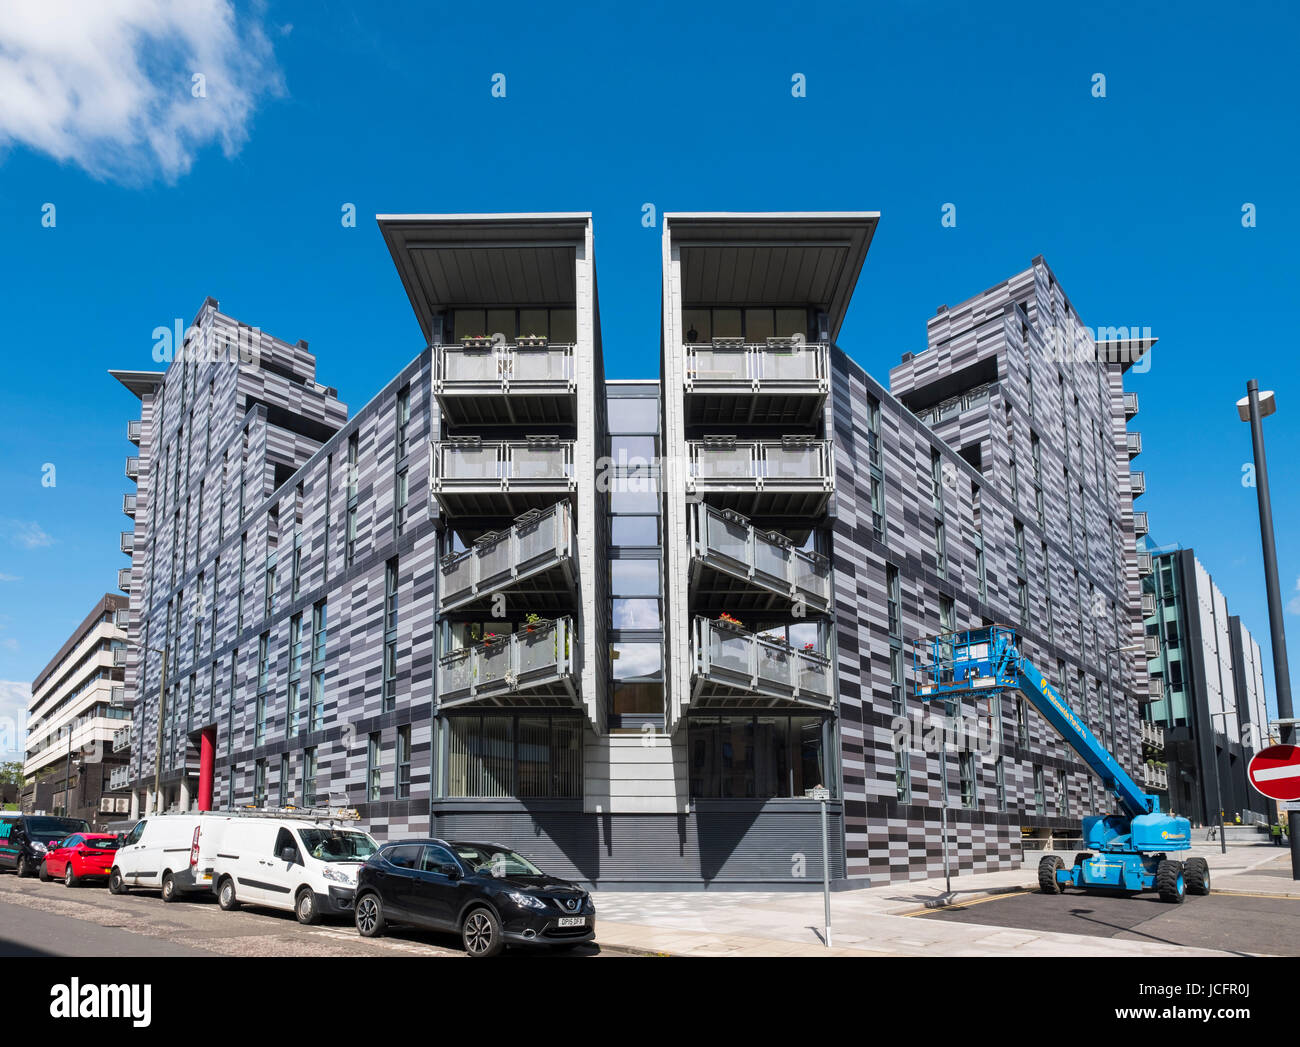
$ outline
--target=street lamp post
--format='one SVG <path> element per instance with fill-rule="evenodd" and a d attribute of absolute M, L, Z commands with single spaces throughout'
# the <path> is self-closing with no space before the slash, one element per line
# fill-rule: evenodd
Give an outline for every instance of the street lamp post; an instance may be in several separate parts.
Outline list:
<path fill-rule="evenodd" d="M 1247 386 L 1247 396 L 1237 402 L 1238 416 L 1251 426 L 1256 485 L 1275 681 L 1279 719 L 1282 723 L 1282 742 L 1295 745 L 1296 736 L 1277 562 L 1277 558 L 1262 423 L 1262 418 L 1276 412 L 1276 399 L 1272 391 L 1260 392 L 1256 379 L 1249 379 Z M 1289 828 L 1293 880 L 1300 880 L 1300 843 L 1293 826 Z"/>

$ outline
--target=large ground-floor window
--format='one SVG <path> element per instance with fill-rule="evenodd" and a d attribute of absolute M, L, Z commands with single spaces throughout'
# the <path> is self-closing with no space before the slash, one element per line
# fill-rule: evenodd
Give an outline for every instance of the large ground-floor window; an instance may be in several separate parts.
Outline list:
<path fill-rule="evenodd" d="M 582 720 L 577 715 L 530 713 L 526 714 L 457 715 L 448 717 L 448 796 L 495 798 L 579 798 L 582 794 Z"/>
<path fill-rule="evenodd" d="M 695 798 L 754 798 L 801 797 L 813 787 L 826 784 L 825 737 L 827 722 L 822 716 L 764 715 L 691 716 L 688 729 L 690 793 Z"/>

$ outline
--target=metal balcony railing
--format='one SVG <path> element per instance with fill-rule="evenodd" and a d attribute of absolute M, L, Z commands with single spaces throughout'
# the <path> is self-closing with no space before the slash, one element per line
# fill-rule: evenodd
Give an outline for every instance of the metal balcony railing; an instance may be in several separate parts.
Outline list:
<path fill-rule="evenodd" d="M 728 437 L 710 437 L 687 443 L 691 480 L 699 486 L 735 483 L 760 487 L 811 486 L 829 490 L 833 485 L 833 455 L 830 441 L 790 436 L 779 441 L 743 441 Z"/>
<path fill-rule="evenodd" d="M 1150 616 L 1156 614 L 1156 598 L 1154 593 L 1143 593 L 1141 597 L 1141 610 L 1144 617 Z"/>
<path fill-rule="evenodd" d="M 127 662 L 127 649 L 124 647 L 115 647 L 111 649 L 112 661 L 112 665 L 116 668 L 121 668 L 126 666 Z"/>
<path fill-rule="evenodd" d="M 130 740 L 131 728 L 129 725 L 118 729 L 114 732 L 112 740 L 112 752 L 117 753 L 130 748 Z"/>
<path fill-rule="evenodd" d="M 125 470 L 125 474 L 127 478 L 133 481 L 138 480 L 140 467 L 140 460 L 139 456 L 130 456 L 126 458 Z"/>
<path fill-rule="evenodd" d="M 553 703 L 557 697 L 567 698 L 571 704 L 577 704 L 578 638 L 571 618 L 566 618 L 540 622 L 513 634 L 487 639 L 475 645 L 447 653 L 440 658 L 438 670 L 439 704 L 443 708 L 476 702 L 504 705 Z"/>
<path fill-rule="evenodd" d="M 475 438 L 462 438 L 436 443 L 430 459 L 432 474 L 430 479 L 436 490 L 453 487 L 480 487 L 505 490 L 512 485 L 528 486 L 533 484 L 568 486 L 573 476 L 574 442 L 551 437 L 531 437 L 522 441 L 482 441 Z"/>
<path fill-rule="evenodd" d="M 802 603 L 810 610 L 825 612 L 833 603 L 830 560 L 817 553 L 795 549 L 789 539 L 778 533 L 756 528 L 746 517 L 732 510 L 718 509 L 704 503 L 695 503 L 690 509 L 690 540 L 692 557 L 702 564 Z"/>
<path fill-rule="evenodd" d="M 1148 518 L 1146 511 L 1133 512 L 1134 529 L 1135 533 L 1139 537 L 1149 533 Z"/>
<path fill-rule="evenodd" d="M 1142 764 L 1142 776 L 1144 785 L 1158 789 L 1168 789 L 1168 779 L 1167 770 L 1148 764 Z"/>
<path fill-rule="evenodd" d="M 483 535 L 468 550 L 443 558 L 441 566 L 440 610 L 445 611 L 470 602 L 483 595 L 504 589 L 549 569 L 570 564 L 575 557 L 573 516 L 570 503 L 566 499 L 544 510 L 535 510 L 524 515 L 507 530 Z"/>
<path fill-rule="evenodd" d="M 138 446 L 140 444 L 142 436 L 142 420 L 128 420 L 127 427 L 127 437 L 130 442 L 134 443 Z"/>
<path fill-rule="evenodd" d="M 541 342 L 537 344 L 518 343 L 493 345 L 467 342 L 463 344 L 439 345 L 435 347 L 436 378 L 439 390 L 469 385 L 480 391 L 508 392 L 512 389 L 532 385 L 548 386 L 567 385 L 573 381 L 575 345 L 571 344 Z"/>
<path fill-rule="evenodd" d="M 1143 576 L 1152 574 L 1154 569 L 1154 564 L 1153 555 L 1148 552 L 1137 552 L 1137 564 L 1139 575 Z"/>
<path fill-rule="evenodd" d="M 996 381 L 978 387 L 929 407 L 917 409 L 914 413 L 919 420 L 928 425 L 934 425 L 971 408 L 990 401 L 993 391 L 999 386 Z"/>
<path fill-rule="evenodd" d="M 129 627 L 130 613 L 128 608 L 118 608 L 114 614 L 114 623 L 117 628 L 124 630 Z"/>
<path fill-rule="evenodd" d="M 130 785 L 130 775 L 129 766 L 122 765 L 111 768 L 109 776 L 109 787 L 110 791 L 120 791 L 128 789 Z"/>
<path fill-rule="evenodd" d="M 118 586 L 121 591 L 125 592 L 129 592 L 131 587 L 131 568 L 128 567 L 119 569 L 118 574 Z"/>
<path fill-rule="evenodd" d="M 1141 738 L 1143 742 L 1154 748 L 1160 749 L 1164 748 L 1164 729 L 1145 720 L 1140 722 L 1141 734 Z"/>
<path fill-rule="evenodd" d="M 134 546 L 134 531 L 122 531 L 120 534 L 120 548 L 123 553 L 129 555 L 132 553 Z"/>
<path fill-rule="evenodd" d="M 1163 678 L 1159 676 L 1150 676 L 1149 681 L 1148 694 L 1151 700 L 1161 700 L 1164 696 L 1164 691 Z"/>
<path fill-rule="evenodd" d="M 1158 636 L 1152 635 L 1146 635 L 1144 638 L 1144 656 L 1149 659 L 1153 659 L 1159 656 L 1160 648 L 1160 641 Z"/>
<path fill-rule="evenodd" d="M 830 659 L 815 651 L 797 649 L 777 640 L 745 631 L 724 621 L 696 616 L 692 633 L 692 657 L 694 669 L 694 703 L 702 707 L 717 704 L 731 706 L 750 704 L 765 705 L 764 698 L 786 699 L 799 704 L 828 708 L 834 705 L 834 686 Z"/>
<path fill-rule="evenodd" d="M 1123 402 L 1126 419 L 1130 420 L 1139 413 L 1139 398 L 1137 392 L 1125 392 L 1123 395 Z"/>
<path fill-rule="evenodd" d="M 1142 437 L 1140 432 L 1126 432 L 1126 445 L 1127 453 L 1130 459 L 1140 455 L 1142 451 Z"/>
<path fill-rule="evenodd" d="M 1130 475 L 1131 493 L 1135 497 L 1145 493 L 1146 489 L 1145 475 L 1143 471 L 1132 471 Z"/>
<path fill-rule="evenodd" d="M 764 388 L 781 388 L 791 391 L 805 389 L 811 392 L 825 391 L 828 386 L 828 346 L 823 343 L 811 343 L 792 338 L 768 338 L 764 344 L 720 339 L 712 344 L 685 344 L 685 383 L 687 391 L 709 388 L 729 388 L 757 390 Z"/>
<path fill-rule="evenodd" d="M 121 708 L 125 706 L 125 686 L 120 684 L 112 686 L 110 694 L 110 707 Z"/>
<path fill-rule="evenodd" d="M 136 513 L 137 505 L 137 495 L 133 493 L 127 493 L 123 495 L 122 508 L 123 513 L 128 516 L 134 518 Z"/>

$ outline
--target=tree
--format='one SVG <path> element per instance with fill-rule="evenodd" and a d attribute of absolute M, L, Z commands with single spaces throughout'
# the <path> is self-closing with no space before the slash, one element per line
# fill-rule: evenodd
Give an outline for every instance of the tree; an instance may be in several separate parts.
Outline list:
<path fill-rule="evenodd" d="M 22 771 L 22 762 L 13 761 L 0 764 L 0 785 L 15 785 L 21 788 L 27 783 Z"/>

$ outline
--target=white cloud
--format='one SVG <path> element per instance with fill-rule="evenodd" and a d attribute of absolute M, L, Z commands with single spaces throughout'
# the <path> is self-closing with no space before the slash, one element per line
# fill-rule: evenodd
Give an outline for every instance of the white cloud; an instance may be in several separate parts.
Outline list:
<path fill-rule="evenodd" d="M 1297 578 L 1294 593 L 1287 605 L 1287 612 L 1296 615 L 1300 615 L 1300 578 Z"/>
<path fill-rule="evenodd" d="M 246 141 L 249 122 L 259 97 L 284 90 L 258 11 L 238 16 L 229 0 L 6 0 L 0 24 L 0 147 L 21 143 L 63 162 L 75 163 L 97 178 L 138 184 L 160 176 L 170 183 L 189 170 L 199 149 L 216 141 L 230 158 Z M 194 97 L 194 75 L 203 76 L 203 97 Z"/>
<path fill-rule="evenodd" d="M 28 702 L 30 698 L 30 684 L 0 680 L 0 761 L 20 759 L 24 748 L 26 722 Z"/>
<path fill-rule="evenodd" d="M 20 577 L 6 573 L 0 572 L 0 582 L 12 582 L 21 581 Z"/>
<path fill-rule="evenodd" d="M 37 522 L 12 519 L 1 521 L 5 532 L 12 543 L 28 550 L 51 546 L 55 541 Z M 9 576 L 5 576 L 5 580 L 18 580 Z"/>

